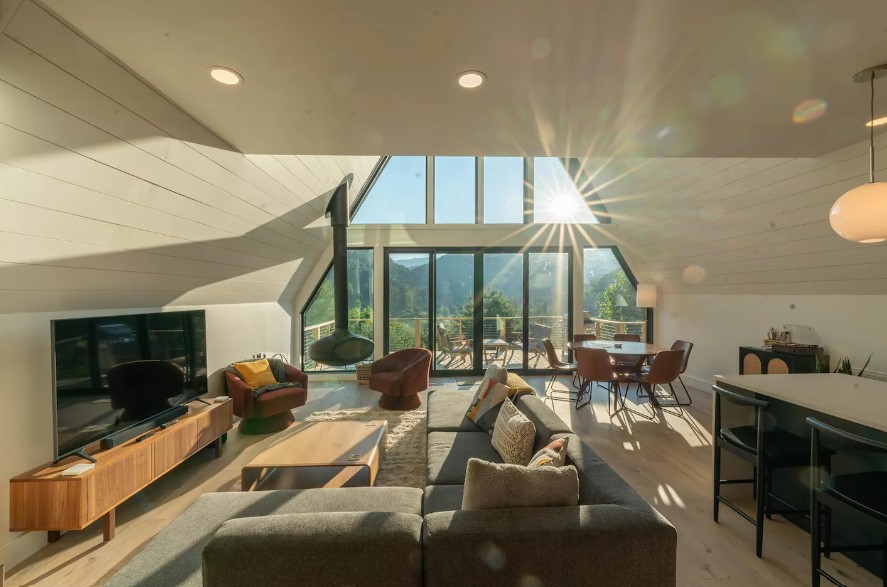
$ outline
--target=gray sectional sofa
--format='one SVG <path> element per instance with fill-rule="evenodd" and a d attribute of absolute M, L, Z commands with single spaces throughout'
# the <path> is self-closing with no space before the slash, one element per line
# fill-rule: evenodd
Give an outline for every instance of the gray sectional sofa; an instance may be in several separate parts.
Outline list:
<path fill-rule="evenodd" d="M 106 584 L 111 587 L 196 586 L 218 587 L 308 585 L 450 586 L 454 585 L 549 586 L 589 585 L 658 587 L 676 584 L 676 530 L 570 430 L 566 424 L 535 395 L 519 395 L 513 403 L 536 424 L 536 450 L 559 436 L 570 435 L 567 461 L 578 469 L 580 484 L 580 505 L 573 507 L 523 508 L 471 511 L 460 510 L 468 458 L 502 461 L 491 445 L 491 436 L 464 417 L 473 394 L 462 391 L 432 391 L 428 400 L 427 488 L 422 489 L 385 487 L 205 494 L 161 532 Z"/>

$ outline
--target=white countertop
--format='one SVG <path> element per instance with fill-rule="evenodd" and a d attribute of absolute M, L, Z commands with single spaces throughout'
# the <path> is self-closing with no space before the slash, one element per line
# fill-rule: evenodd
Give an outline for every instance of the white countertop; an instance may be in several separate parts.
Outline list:
<path fill-rule="evenodd" d="M 751 392 L 801 406 L 816 411 L 887 432 L 887 382 L 834 373 L 824 374 L 729 375 L 718 375 L 714 377 L 715 383 L 719 381 Z"/>

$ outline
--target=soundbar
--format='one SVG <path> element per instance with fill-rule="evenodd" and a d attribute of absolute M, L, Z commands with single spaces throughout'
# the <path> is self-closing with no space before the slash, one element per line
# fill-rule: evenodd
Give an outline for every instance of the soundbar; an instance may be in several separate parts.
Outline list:
<path fill-rule="evenodd" d="M 188 412 L 188 407 L 180 405 L 160 413 L 153 417 L 101 439 L 100 446 L 103 449 L 109 449 L 124 443 L 166 423 Z"/>

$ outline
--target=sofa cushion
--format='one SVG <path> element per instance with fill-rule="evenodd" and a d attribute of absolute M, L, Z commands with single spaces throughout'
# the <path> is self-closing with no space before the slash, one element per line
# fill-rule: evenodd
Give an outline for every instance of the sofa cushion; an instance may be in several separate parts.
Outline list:
<path fill-rule="evenodd" d="M 501 408 L 493 430 L 492 441 L 492 446 L 499 454 L 504 462 L 512 464 L 526 466 L 532 458 L 535 433 L 535 427 L 532 421 L 516 408 L 512 402 L 506 399 Z"/>
<path fill-rule="evenodd" d="M 590 505 L 597 504 L 612 504 L 646 512 L 651 512 L 655 510 L 623 479 L 586 444 L 575 434 L 555 435 L 555 439 L 569 435 L 567 450 L 567 464 L 572 464 L 578 469 L 580 488 L 580 504 Z"/>
<path fill-rule="evenodd" d="M 467 463 L 470 458 L 475 457 L 492 462 L 502 462 L 501 458 L 492 446 L 490 435 L 482 431 L 475 432 L 432 432 L 428 434 L 426 477 L 426 485 L 464 485 Z"/>
<path fill-rule="evenodd" d="M 394 512 L 421 515 L 422 491 L 415 488 L 399 488 L 377 487 L 373 488 L 351 488 L 212 493 L 200 495 L 187 510 L 175 519 L 150 541 L 121 569 L 105 585 L 111 587 L 129 587 L 136 584 L 142 587 L 198 587 L 202 586 L 201 571 L 201 554 L 204 547 L 224 522 L 230 519 L 278 514 L 361 511 Z"/>
<path fill-rule="evenodd" d="M 489 463 L 472 457 L 468 462 L 466 479 L 463 496 L 462 509 L 471 510 L 523 507 L 543 507 L 578 506 L 579 484 L 577 472 L 574 466 L 532 468 L 518 465 Z"/>
<path fill-rule="evenodd" d="M 344 586 L 348 585 L 420 587 L 422 583 L 421 531 L 423 520 L 420 515 L 390 512 L 322 512 L 233 519 L 225 522 L 203 550 L 203 569 L 204 587 L 238 587 L 300 585 Z"/>
<path fill-rule="evenodd" d="M 473 397 L 471 393 L 465 391 L 447 390 L 435 390 L 428 393 L 427 408 L 427 428 L 428 432 L 437 431 L 468 431 L 477 432 L 481 429 L 473 422 L 466 417 L 466 413 L 471 404 Z"/>
<path fill-rule="evenodd" d="M 571 429 L 557 414 L 535 395 L 524 394 L 518 396 L 513 400 L 516 407 L 533 422 L 536 430 L 535 441 L 533 451 L 538 451 L 549 443 L 553 434 L 572 433 Z"/>
<path fill-rule="evenodd" d="M 456 585 L 512 586 L 521 585 L 568 586 L 574 585 L 652 587 L 674 587 L 676 583 L 676 554 L 677 536 L 674 528 L 660 516 L 652 516 L 611 505 L 445 511 L 425 515 L 423 547 L 425 587 L 450 587 Z"/>
<path fill-rule="evenodd" d="M 423 511 L 425 515 L 436 512 L 445 511 L 453 511 L 460 510 L 462 505 L 464 485 L 430 485 L 425 488 L 424 503 Z"/>

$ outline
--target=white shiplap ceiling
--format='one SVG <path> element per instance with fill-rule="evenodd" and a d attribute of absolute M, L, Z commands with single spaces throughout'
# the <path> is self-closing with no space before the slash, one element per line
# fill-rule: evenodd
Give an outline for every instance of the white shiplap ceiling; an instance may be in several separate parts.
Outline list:
<path fill-rule="evenodd" d="M 619 228 L 618 240 L 639 281 L 658 284 L 668 291 L 704 293 L 843 294 L 887 294 L 887 245 L 862 245 L 844 240 L 832 231 L 827 218 L 832 204 L 843 192 L 867 181 L 868 143 L 859 143 L 818 158 L 783 159 L 695 158 L 615 160 L 591 159 L 584 161 L 584 171 L 596 187 Z M 887 141 L 883 134 L 876 140 L 879 174 L 887 173 Z"/>
<path fill-rule="evenodd" d="M 322 218 L 330 192 L 346 174 L 354 173 L 355 194 L 377 162 L 379 157 L 243 155 L 230 146 L 34 3 L 25 1 L 0 37 L 0 313 L 280 301 L 287 309 L 308 273 L 327 249 L 331 232 Z"/>
<path fill-rule="evenodd" d="M 815 157 L 852 144 L 866 116 L 866 87 L 850 83 L 852 73 L 887 60 L 887 3 L 882 0 L 618 0 L 457 0 L 448 2 L 316 0 L 216 0 L 210 3 L 175 0 L 43 0 L 44 4 L 240 150 L 249 153 L 531 155 L 582 156 Z M 210 65 L 228 65 L 241 73 L 246 82 L 238 88 L 222 87 L 206 75 Z M 793 122 L 794 107 L 811 98 L 827 105 L 823 117 L 806 125 Z M 487 84 L 469 92 L 456 86 L 457 73 L 473 68 L 486 72 Z"/>

